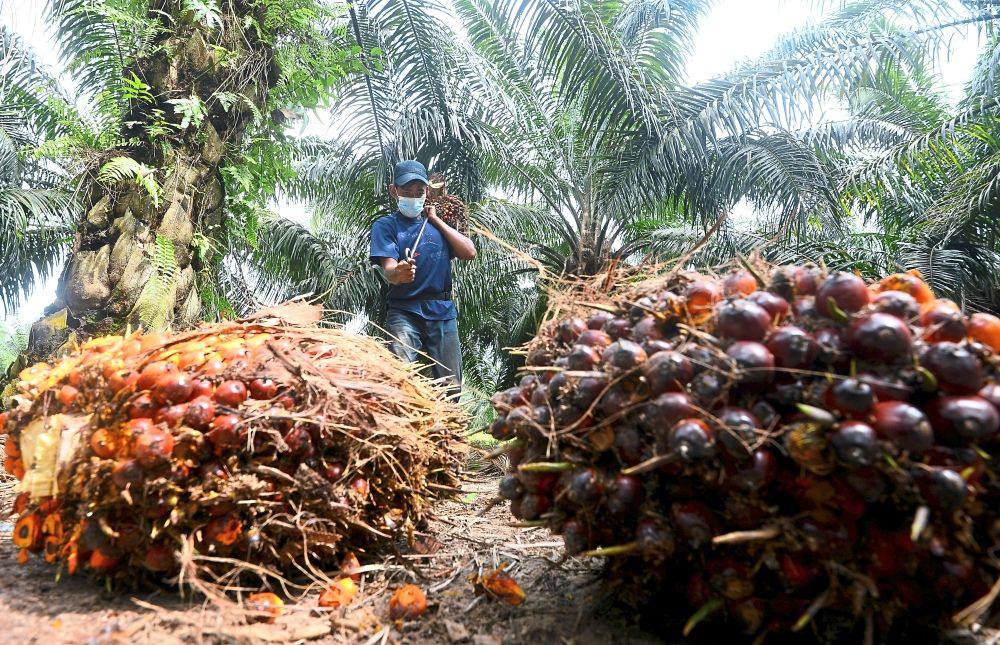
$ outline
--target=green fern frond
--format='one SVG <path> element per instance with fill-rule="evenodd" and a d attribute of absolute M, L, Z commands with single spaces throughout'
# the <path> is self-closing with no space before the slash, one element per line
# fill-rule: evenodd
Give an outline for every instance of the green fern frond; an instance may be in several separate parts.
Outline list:
<path fill-rule="evenodd" d="M 108 185 L 114 185 L 124 181 L 133 181 L 147 192 L 153 201 L 154 208 L 159 206 L 162 189 L 154 177 L 156 169 L 136 161 L 130 157 L 120 156 L 112 159 L 103 165 L 98 173 L 98 181 Z"/>
<path fill-rule="evenodd" d="M 144 286 L 130 317 L 148 330 L 165 330 L 172 320 L 177 288 L 176 277 L 179 269 L 175 257 L 173 240 L 157 234 L 152 258 L 155 269 L 153 276 Z"/>

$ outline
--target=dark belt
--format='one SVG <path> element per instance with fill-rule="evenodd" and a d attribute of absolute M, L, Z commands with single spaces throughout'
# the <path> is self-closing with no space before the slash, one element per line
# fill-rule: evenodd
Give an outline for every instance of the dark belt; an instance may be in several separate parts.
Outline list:
<path fill-rule="evenodd" d="M 452 291 L 448 291 L 427 293 L 405 298 L 398 298 L 390 297 L 388 300 L 398 302 L 409 302 L 435 300 L 444 300 L 448 301 L 452 300 Z"/>

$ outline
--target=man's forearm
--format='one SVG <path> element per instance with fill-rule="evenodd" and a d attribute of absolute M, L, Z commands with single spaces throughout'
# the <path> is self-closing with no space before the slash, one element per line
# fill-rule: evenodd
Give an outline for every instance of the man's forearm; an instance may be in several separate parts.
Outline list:
<path fill-rule="evenodd" d="M 474 244 L 471 239 L 456 230 L 435 215 L 430 217 L 431 221 L 440 231 L 454 253 L 456 257 L 462 260 L 470 260 L 475 258 L 477 252 Z"/>

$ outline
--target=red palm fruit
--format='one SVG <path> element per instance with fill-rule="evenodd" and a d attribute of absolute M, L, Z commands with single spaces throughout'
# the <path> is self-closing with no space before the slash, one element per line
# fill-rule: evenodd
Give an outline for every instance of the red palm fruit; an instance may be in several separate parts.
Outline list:
<path fill-rule="evenodd" d="M 635 537 L 638 546 L 645 558 L 658 560 L 671 557 L 676 549 L 675 536 L 667 525 L 653 518 L 646 518 L 639 521 L 636 528 Z"/>
<path fill-rule="evenodd" d="M 727 275 L 723 281 L 723 291 L 725 296 L 746 296 L 756 291 L 758 287 L 757 281 L 751 273 L 745 270 L 734 270 Z"/>
<path fill-rule="evenodd" d="M 894 315 L 904 320 L 915 320 L 919 318 L 921 310 L 920 304 L 909 294 L 899 291 L 885 291 L 874 296 L 871 305 L 873 310 L 883 313 Z"/>
<path fill-rule="evenodd" d="M 211 358 L 204 363 L 199 371 L 203 376 L 207 376 L 209 377 L 219 375 L 225 368 L 225 364 L 219 358 Z"/>
<path fill-rule="evenodd" d="M 824 276 L 823 272 L 820 268 L 813 265 L 804 265 L 806 266 L 796 267 L 793 271 L 793 280 L 794 292 L 796 296 L 814 295 Z"/>
<path fill-rule="evenodd" d="M 831 445 L 840 462 L 851 467 L 871 466 L 879 456 L 879 447 L 875 431 L 872 427 L 867 424 L 857 421 L 847 421 L 838 425 L 830 434 Z"/>
<path fill-rule="evenodd" d="M 753 593 L 754 587 L 752 579 L 752 574 L 748 566 L 731 557 L 721 557 L 709 561 L 706 567 L 707 579 L 710 587 L 718 594 L 729 600 L 738 601 L 750 597 Z"/>
<path fill-rule="evenodd" d="M 169 571 L 175 567 L 176 561 L 173 551 L 169 547 L 162 543 L 157 543 L 150 546 L 144 555 L 143 560 L 143 567 L 154 572 L 165 572 Z"/>
<path fill-rule="evenodd" d="M 735 361 L 737 368 L 737 377 L 741 386 L 749 390 L 756 390 L 764 387 L 773 380 L 775 363 L 774 357 L 768 349 L 761 343 L 750 341 L 737 341 L 730 346 L 726 353 Z"/>
<path fill-rule="evenodd" d="M 113 432 L 106 428 L 98 428 L 90 437 L 90 445 L 91 449 L 96 456 L 103 459 L 107 459 L 113 457 L 117 452 L 120 446 L 120 442 Z"/>
<path fill-rule="evenodd" d="M 590 547 L 590 541 L 589 532 L 583 523 L 574 519 L 570 519 L 565 522 L 562 527 L 562 535 L 564 542 L 564 549 L 566 554 L 572 556 L 580 553 L 586 550 Z"/>
<path fill-rule="evenodd" d="M 932 301 L 935 297 L 929 286 L 925 283 L 917 270 L 905 273 L 898 273 L 890 275 L 882 279 L 878 284 L 876 288 L 878 292 L 887 292 L 896 291 L 905 293 L 914 298 L 917 302 L 922 304 Z"/>
<path fill-rule="evenodd" d="M 175 440 L 169 431 L 159 426 L 155 426 L 142 432 L 135 436 L 132 448 L 132 454 L 142 467 L 152 468 L 167 462 L 172 454 Z"/>
<path fill-rule="evenodd" d="M 581 334 L 577 340 L 577 345 L 583 345 L 594 348 L 596 350 L 601 351 L 613 342 L 612 337 L 602 330 L 588 329 Z"/>
<path fill-rule="evenodd" d="M 921 494 L 930 507 L 940 512 L 947 513 L 952 513 L 960 508 L 968 496 L 969 490 L 965 479 L 958 473 L 951 469 L 926 467 L 915 470 L 914 476 Z"/>
<path fill-rule="evenodd" d="M 603 329 L 613 340 L 617 340 L 628 337 L 632 330 L 632 326 L 629 320 L 622 318 L 613 318 L 605 324 Z"/>
<path fill-rule="evenodd" d="M 934 375 L 941 390 L 954 394 L 971 394 L 977 392 L 984 384 L 983 370 L 979 358 L 964 346 L 950 342 L 939 342 L 930 346 L 920 358 L 921 364 Z"/>
<path fill-rule="evenodd" d="M 824 398 L 825 404 L 849 417 L 861 417 L 875 405 L 875 396 L 874 391 L 870 384 L 857 378 L 851 378 L 838 381 L 828 388 Z"/>
<path fill-rule="evenodd" d="M 640 344 L 649 358 L 661 352 L 673 350 L 674 346 L 670 342 L 663 340 L 648 340 Z"/>
<path fill-rule="evenodd" d="M 800 328 L 793 326 L 784 326 L 773 331 L 767 338 L 766 347 L 773 354 L 776 365 L 783 368 L 802 369 L 808 368 L 818 356 L 819 346 L 812 336 Z"/>
<path fill-rule="evenodd" d="M 246 386 L 242 381 L 230 380 L 219 384 L 214 394 L 215 401 L 223 405 L 231 407 L 236 407 L 243 403 L 247 398 L 248 394 Z"/>
<path fill-rule="evenodd" d="M 646 403 L 641 412 L 641 421 L 647 427 L 664 436 L 674 424 L 684 418 L 696 417 L 697 411 L 689 395 L 682 392 L 666 392 Z"/>
<path fill-rule="evenodd" d="M 776 459 L 773 453 L 765 448 L 754 451 L 749 460 L 735 463 L 730 479 L 730 484 L 737 489 L 750 493 L 759 491 L 774 481 L 778 468 Z"/>
<path fill-rule="evenodd" d="M 277 385 L 271 378 L 258 378 L 250 382 L 249 389 L 250 397 L 259 400 L 269 400 L 277 396 L 278 390 Z"/>
<path fill-rule="evenodd" d="M 647 360 L 646 352 L 637 343 L 624 339 L 613 342 L 604 352 L 602 359 L 605 364 L 612 366 L 620 370 L 628 370 L 637 367 Z"/>
<path fill-rule="evenodd" d="M 586 320 L 587 327 L 592 330 L 602 330 L 604 327 L 613 317 L 611 313 L 604 311 L 596 311 Z"/>
<path fill-rule="evenodd" d="M 285 435 L 284 439 L 292 456 L 301 461 L 311 458 L 315 453 L 313 443 L 309 433 L 303 426 L 296 426 Z"/>
<path fill-rule="evenodd" d="M 844 272 L 838 272 L 826 278 L 819 286 L 816 291 L 816 308 L 818 313 L 829 318 L 835 318 L 835 308 L 844 313 L 850 314 L 860 310 L 869 303 L 871 295 L 863 279 L 853 274 Z"/>
<path fill-rule="evenodd" d="M 130 487 L 135 489 L 142 482 L 144 475 L 143 471 L 138 462 L 133 459 L 128 459 L 123 461 L 118 462 L 112 472 L 111 478 L 116 487 L 123 490 Z"/>
<path fill-rule="evenodd" d="M 783 552 L 778 555 L 778 563 L 781 580 L 785 585 L 794 590 L 800 590 L 807 587 L 820 576 L 821 570 L 812 563 L 812 558 L 793 553 Z"/>
<path fill-rule="evenodd" d="M 191 396 L 192 400 L 201 397 L 213 398 L 215 388 L 214 384 L 209 379 L 195 379 L 193 382 L 193 386 Z"/>
<path fill-rule="evenodd" d="M 660 330 L 658 322 L 654 316 L 650 315 L 645 315 L 633 326 L 632 337 L 636 342 L 643 343 L 664 339 L 664 333 Z"/>
<path fill-rule="evenodd" d="M 15 459 L 22 457 L 22 454 L 19 442 L 12 437 L 11 437 L 4 443 L 4 450 L 6 457 Z"/>
<path fill-rule="evenodd" d="M 129 405 L 128 410 L 128 414 L 130 419 L 143 418 L 152 418 L 158 409 L 158 405 L 153 400 L 152 396 L 147 393 L 142 393 L 133 399 Z"/>
<path fill-rule="evenodd" d="M 694 461 L 711 457 L 715 452 L 715 443 L 713 433 L 705 422 L 696 418 L 687 418 L 679 421 L 671 428 L 667 438 L 667 446 L 670 451 L 685 461 Z"/>
<path fill-rule="evenodd" d="M 715 332 L 720 338 L 734 340 L 759 341 L 764 339 L 771 327 L 771 316 L 766 310 L 749 300 L 741 299 L 723 301 L 715 307 Z"/>
<path fill-rule="evenodd" d="M 519 475 L 521 483 L 527 492 L 548 494 L 553 491 L 559 479 L 558 473 L 542 473 L 524 472 Z"/>
<path fill-rule="evenodd" d="M 891 400 L 900 401 L 906 401 L 913 395 L 913 388 L 908 385 L 896 376 L 890 375 L 879 375 L 868 373 L 859 373 L 856 379 L 870 386 L 874 395 L 876 400 L 885 401 Z"/>
<path fill-rule="evenodd" d="M 703 573 L 695 572 L 688 580 L 685 591 L 688 604 L 693 607 L 700 607 L 706 604 L 713 596 L 711 587 L 708 584 Z"/>
<path fill-rule="evenodd" d="M 293 410 L 296 404 L 295 398 L 292 395 L 288 394 L 281 394 L 275 401 L 275 405 L 286 409 L 287 410 Z"/>
<path fill-rule="evenodd" d="M 505 416 L 501 415 L 495 419 L 491 426 L 490 434 L 499 441 L 505 441 L 514 437 L 514 432 L 508 423 Z"/>
<path fill-rule="evenodd" d="M 749 458 L 752 454 L 757 442 L 756 428 L 760 427 L 760 421 L 749 411 L 742 408 L 732 407 L 726 407 L 716 412 L 717 428 L 715 433 L 719 442 L 730 455 L 739 459 Z"/>
<path fill-rule="evenodd" d="M 595 503 L 603 494 L 605 487 L 603 476 L 596 468 L 586 467 L 574 471 L 569 478 L 569 483 L 566 493 L 567 498 L 573 503 L 583 506 Z"/>
<path fill-rule="evenodd" d="M 104 573 L 111 571 L 117 567 L 120 562 L 121 558 L 120 554 L 115 550 L 102 547 L 96 549 L 91 553 L 88 561 L 88 565 L 91 570 Z"/>
<path fill-rule="evenodd" d="M 903 450 L 916 454 L 922 453 L 931 447 L 934 442 L 934 435 L 930 422 L 921 410 L 904 402 L 894 401 L 886 401 L 875 404 L 872 426 L 878 435 Z"/>
<path fill-rule="evenodd" d="M 921 307 L 920 322 L 925 329 L 925 337 L 930 342 L 940 342 L 944 341 L 957 342 L 964 340 L 967 334 L 967 327 L 965 319 L 957 305 L 949 300 L 940 299 L 927 303 Z"/>
<path fill-rule="evenodd" d="M 64 385 L 59 390 L 57 394 L 57 399 L 63 407 L 70 407 L 75 401 L 79 392 L 79 390 L 71 385 Z"/>
<path fill-rule="evenodd" d="M 663 351 L 655 354 L 642 365 L 642 372 L 649 387 L 650 394 L 655 395 L 669 391 L 682 391 L 693 376 L 694 371 L 690 361 L 686 356 L 674 351 Z"/>
<path fill-rule="evenodd" d="M 642 480 L 638 477 L 620 474 L 615 479 L 606 502 L 606 507 L 611 514 L 620 517 L 629 517 L 636 514 L 645 496 Z"/>
<path fill-rule="evenodd" d="M 709 312 L 721 298 L 721 294 L 717 285 L 713 282 L 705 280 L 700 280 L 689 283 L 685 289 L 684 296 L 688 313 L 694 316 L 698 316 Z"/>
<path fill-rule="evenodd" d="M 777 294 L 767 291 L 755 291 L 747 296 L 746 299 L 761 307 L 768 312 L 771 317 L 772 321 L 776 324 L 788 315 L 790 308 L 789 302 Z"/>
<path fill-rule="evenodd" d="M 927 413 L 935 432 L 935 436 L 949 443 L 974 442 L 990 438 L 1000 429 L 1000 415 L 994 405 L 985 399 L 978 396 L 947 396 L 932 399 L 927 407 Z"/>
<path fill-rule="evenodd" d="M 182 372 L 170 372 L 158 378 L 151 390 L 153 400 L 162 405 L 171 405 L 186 402 L 191 396 L 193 389 L 193 381 L 190 376 Z"/>
<path fill-rule="evenodd" d="M 815 301 L 815 297 L 811 296 L 797 298 L 792 303 L 791 307 L 794 318 L 801 320 L 815 318 L 819 315 L 816 309 Z"/>
<path fill-rule="evenodd" d="M 160 408 L 155 414 L 153 419 L 155 423 L 162 423 L 171 428 L 177 427 L 184 421 L 188 405 L 186 404 L 178 404 L 164 408 Z"/>
<path fill-rule="evenodd" d="M 677 502 L 671 505 L 671 521 L 681 537 L 686 541 L 691 548 L 697 549 L 709 543 L 719 530 L 718 520 L 706 504 L 696 501 L 687 501 L 685 502 Z"/>
<path fill-rule="evenodd" d="M 230 414 L 223 414 L 215 417 L 210 425 L 210 429 L 206 434 L 206 438 L 211 442 L 214 447 L 216 455 L 220 455 L 229 450 L 238 448 L 241 444 L 239 429 L 241 424 L 241 420 L 238 416 Z"/>
<path fill-rule="evenodd" d="M 877 469 L 873 467 L 862 467 L 849 470 L 845 475 L 845 481 L 850 488 L 856 492 L 866 503 L 873 503 L 879 501 L 884 495 L 886 491 L 887 485 L 885 478 L 881 475 Z"/>
<path fill-rule="evenodd" d="M 871 561 L 868 573 L 877 579 L 893 577 L 903 572 L 911 558 L 910 554 L 913 550 L 914 546 L 908 532 L 888 532 L 872 527 L 865 545 Z"/>
<path fill-rule="evenodd" d="M 7 473 L 19 480 L 23 480 L 26 472 L 24 462 L 18 458 L 13 458 L 8 456 L 4 461 L 4 468 Z"/>
<path fill-rule="evenodd" d="M 541 517 L 549 509 L 551 501 L 548 496 L 528 493 L 521 498 L 521 512 L 524 520 L 535 520 Z"/>
<path fill-rule="evenodd" d="M 849 347 L 862 359 L 887 363 L 896 362 L 911 355 L 912 348 L 912 336 L 908 327 L 902 320 L 893 315 L 881 313 L 871 313 L 855 320 L 850 326 L 847 337 Z"/>
<path fill-rule="evenodd" d="M 1000 352 L 1000 318 L 990 314 L 984 313 L 975 313 L 970 316 L 968 324 L 968 332 L 970 337 L 987 346 L 995 352 Z"/>
<path fill-rule="evenodd" d="M 231 514 L 226 514 L 211 519 L 205 527 L 204 532 L 204 539 L 211 543 L 223 546 L 229 546 L 235 543 L 242 531 L 242 524 L 236 516 Z"/>
<path fill-rule="evenodd" d="M 169 373 L 176 372 L 177 368 L 174 364 L 163 361 L 158 361 L 147 364 L 142 370 L 136 383 L 137 390 L 149 390 L 156 384 L 159 379 Z"/>
<path fill-rule="evenodd" d="M 567 356 L 568 368 L 575 371 L 591 371 L 600 363 L 601 357 L 593 347 L 579 344 L 574 346 Z"/>
<path fill-rule="evenodd" d="M 191 401 L 186 408 L 184 416 L 184 422 L 192 428 L 199 430 L 204 430 L 208 428 L 216 416 L 216 410 L 215 403 L 209 398 L 205 396 L 200 396 Z"/>
<path fill-rule="evenodd" d="M 357 477 L 350 482 L 350 489 L 360 497 L 363 498 L 367 498 L 369 494 L 370 488 L 368 481 L 361 477 Z"/>
<path fill-rule="evenodd" d="M 569 318 L 560 322 L 557 328 L 557 336 L 560 341 L 568 345 L 573 344 L 576 340 L 587 328 L 586 322 L 578 318 Z"/>

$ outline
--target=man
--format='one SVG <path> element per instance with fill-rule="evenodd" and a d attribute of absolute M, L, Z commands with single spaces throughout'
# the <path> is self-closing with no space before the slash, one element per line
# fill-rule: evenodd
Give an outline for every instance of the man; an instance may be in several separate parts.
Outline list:
<path fill-rule="evenodd" d="M 457 310 L 452 299 L 451 259 L 472 260 L 477 254 L 472 241 L 442 221 L 437 215 L 434 207 L 424 205 L 429 180 L 426 168 L 418 161 L 408 160 L 395 165 L 389 193 L 397 202 L 398 210 L 377 220 L 372 226 L 370 253 L 372 262 L 381 266 L 389 283 L 387 327 L 393 337 L 392 352 L 407 362 L 417 361 L 417 351 L 423 351 L 434 361 L 433 370 L 436 378 L 450 377 L 456 389 L 460 388 L 462 376 L 461 354 L 457 326 Z"/>

